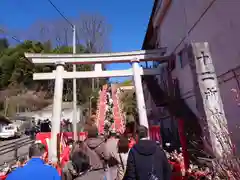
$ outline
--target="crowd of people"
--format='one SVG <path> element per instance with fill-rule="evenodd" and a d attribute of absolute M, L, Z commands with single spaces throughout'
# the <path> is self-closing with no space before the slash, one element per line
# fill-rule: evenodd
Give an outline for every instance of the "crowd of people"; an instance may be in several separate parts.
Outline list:
<path fill-rule="evenodd" d="M 162 147 L 161 143 L 153 141 L 148 138 L 148 129 L 143 126 L 128 128 L 122 135 L 111 132 L 104 136 L 99 135 L 97 127 L 92 124 L 85 127 L 88 135 L 84 141 L 76 141 L 70 140 L 67 145 L 69 152 L 69 156 L 64 163 L 60 165 L 52 164 L 46 161 L 47 157 L 46 148 L 43 144 L 39 143 L 32 144 L 29 149 L 29 160 L 22 159 L 21 158 L 17 164 L 17 168 L 9 170 L 6 180 L 17 180 L 40 179 L 85 180 L 165 180 L 174 180 L 197 179 L 211 179 L 211 177 L 208 169 L 200 170 L 194 166 L 191 165 L 189 169 L 185 169 L 184 163 L 181 151 L 166 152 Z"/>
<path fill-rule="evenodd" d="M 153 180 L 164 179 L 170 179 L 171 173 L 171 168 L 164 152 L 160 146 L 155 142 L 148 139 L 148 129 L 144 127 L 138 127 L 138 139 L 135 144 L 131 140 L 130 144 L 129 134 L 121 135 L 110 133 L 107 137 L 99 136 L 97 127 L 92 126 L 92 128 L 88 128 L 88 138 L 84 141 L 72 142 L 68 144 L 71 150 L 70 149 L 69 161 L 61 168 L 61 172 L 52 165 L 44 161 L 46 154 L 46 150 L 43 144 L 35 143 L 29 148 L 29 159 L 26 163 L 22 162 L 18 165 L 20 166 L 8 174 L 7 180 L 24 179 L 24 180 L 31 179 L 53 179 L 74 180 L 72 179 L 81 180 L 86 180 L 90 179 L 101 180 L 105 179 L 110 180 L 137 179 L 142 180 L 149 179 Z"/>

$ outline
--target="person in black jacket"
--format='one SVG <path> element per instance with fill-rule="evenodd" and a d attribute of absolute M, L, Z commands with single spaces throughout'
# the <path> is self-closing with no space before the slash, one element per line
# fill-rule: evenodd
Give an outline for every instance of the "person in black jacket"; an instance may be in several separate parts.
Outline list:
<path fill-rule="evenodd" d="M 127 162 L 127 166 L 125 174 L 123 180 L 170 180 L 171 178 L 171 168 L 169 164 L 166 156 L 162 148 L 154 141 L 149 140 L 148 137 L 148 130 L 145 126 L 140 126 L 137 131 L 138 136 L 139 140 L 138 143 L 133 146 L 129 153 Z"/>

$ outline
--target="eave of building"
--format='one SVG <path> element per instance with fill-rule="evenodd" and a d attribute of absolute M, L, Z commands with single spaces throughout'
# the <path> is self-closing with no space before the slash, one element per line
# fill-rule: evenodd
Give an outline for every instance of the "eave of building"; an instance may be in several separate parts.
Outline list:
<path fill-rule="evenodd" d="M 153 28 L 159 27 L 162 23 L 167 13 L 172 2 L 172 0 L 163 0 L 162 5 L 160 9 L 155 16 L 154 18 L 153 16 Z"/>
<path fill-rule="evenodd" d="M 154 3 L 150 17 L 148 25 L 145 36 L 142 47 L 142 49 L 147 49 L 145 50 L 152 49 L 148 47 L 148 43 L 151 39 L 153 33 L 153 29 L 152 22 L 153 16 L 156 9 L 156 7 L 158 0 L 155 0 Z"/>
<path fill-rule="evenodd" d="M 155 0 L 152 11 L 149 22 L 147 30 L 142 47 L 142 49 L 151 49 L 153 48 L 152 44 L 154 44 L 153 41 L 151 41 L 154 34 L 154 30 L 155 28 L 160 26 L 162 23 L 169 9 L 171 4 L 172 4 L 172 0 L 163 0 L 162 5 L 159 11 L 155 16 L 156 7 L 159 0 Z"/>

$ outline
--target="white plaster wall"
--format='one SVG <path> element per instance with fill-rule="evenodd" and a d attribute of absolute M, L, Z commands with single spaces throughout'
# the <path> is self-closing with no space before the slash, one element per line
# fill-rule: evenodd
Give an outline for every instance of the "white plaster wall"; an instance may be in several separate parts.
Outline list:
<path fill-rule="evenodd" d="M 189 36 L 183 43 L 179 45 L 182 39 L 186 36 L 186 32 L 190 29 L 207 7 L 211 1 L 209 0 L 173 0 L 172 4 L 159 30 L 161 46 L 168 48 L 168 54 L 173 52 L 177 53 L 182 49 L 185 42 L 191 43 L 192 42 L 202 42 L 206 41 L 209 42 L 212 57 L 216 72 L 218 76 L 235 67 L 240 65 L 240 48 L 239 44 L 240 40 L 240 23 L 239 19 L 240 15 L 240 0 L 219 0 L 209 9 L 205 15 L 199 22 L 192 31 Z M 235 128 L 239 123 L 238 117 L 240 117 L 240 110 L 235 101 L 231 92 L 231 89 L 237 87 L 236 80 L 232 79 L 220 85 L 220 91 L 223 101 L 224 107 L 230 130 L 233 134 L 234 143 L 240 144 L 240 136 L 237 135 L 238 130 Z M 185 66 L 184 68 L 180 69 L 180 63 L 177 59 L 176 64 L 176 68 L 173 73 L 173 75 L 179 78 L 181 94 L 184 96 L 189 90 L 193 89 L 192 77 L 189 66 Z M 195 98 L 186 98 L 186 102 L 193 111 L 196 112 L 196 105 Z"/>
<path fill-rule="evenodd" d="M 210 45 L 212 55 L 214 64 L 218 75 L 219 75 L 225 72 L 229 69 L 233 68 L 240 64 L 239 60 L 240 54 L 240 50 L 239 46 L 240 38 L 239 34 L 240 30 L 240 23 L 239 19 L 240 13 L 240 1 L 236 0 L 231 0 L 227 1 L 223 0 L 218 0 L 207 12 L 203 18 L 199 22 L 192 31 L 189 36 L 189 39 L 186 39 L 185 42 L 199 42 L 208 41 Z M 181 41 L 182 38 L 186 36 L 186 32 L 190 29 L 210 3 L 210 0 L 186 0 L 178 1 L 174 0 L 172 4 L 169 11 L 166 16 L 161 26 L 161 46 L 168 47 L 168 53 L 173 52 L 177 46 Z M 183 44 L 178 47 L 175 52 L 181 51 Z M 187 17 L 187 19 L 184 12 L 184 4 Z"/>
<path fill-rule="evenodd" d="M 41 119 L 41 120 L 48 119 L 51 121 L 52 119 L 52 111 L 50 110 L 46 111 L 46 110 L 44 111 L 39 111 L 33 114 L 33 116 L 36 120 Z M 73 116 L 73 110 L 71 109 L 64 109 L 62 112 L 62 119 L 69 119 L 70 121 L 71 122 L 72 122 Z M 77 117 L 79 117 L 78 120 L 78 121 L 80 120 L 80 116 L 81 112 L 79 107 L 78 109 L 77 113 Z"/>

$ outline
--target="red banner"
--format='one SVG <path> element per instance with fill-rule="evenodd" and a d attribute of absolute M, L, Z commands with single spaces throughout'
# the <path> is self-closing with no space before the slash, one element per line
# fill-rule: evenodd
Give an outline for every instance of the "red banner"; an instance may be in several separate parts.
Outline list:
<path fill-rule="evenodd" d="M 51 138 L 51 132 L 46 132 L 48 133 L 37 133 L 36 137 L 36 141 L 38 141 L 46 146 L 47 149 L 49 145 L 49 141 Z M 64 132 L 60 134 L 64 139 L 73 139 L 73 133 L 71 132 Z M 85 132 L 80 132 L 79 135 L 79 139 L 82 141 L 84 141 L 87 136 L 87 133 Z"/>
<path fill-rule="evenodd" d="M 151 141 L 152 140 L 161 142 L 161 141 L 160 126 L 150 126 L 149 129 L 149 133 Z"/>
<path fill-rule="evenodd" d="M 62 132 L 64 133 L 60 133 L 58 136 L 60 135 L 60 160 L 61 164 L 65 164 L 68 160 L 69 155 L 70 151 L 69 147 L 66 144 L 66 143 L 68 140 L 73 138 L 73 133 L 71 132 Z M 44 144 L 46 147 L 47 152 L 48 150 L 49 144 L 51 137 L 51 132 L 47 132 L 49 133 L 38 133 L 36 136 L 36 142 L 38 142 Z M 80 132 L 82 133 L 79 133 L 79 138 L 82 142 L 83 141 L 86 139 L 87 135 L 88 134 L 84 132 Z"/>
<path fill-rule="evenodd" d="M 184 121 L 182 119 L 178 119 L 178 127 L 180 142 L 182 147 L 182 151 L 184 160 L 184 164 L 186 170 L 187 169 L 189 168 L 189 158 L 187 148 L 187 141 L 184 131 Z"/>

